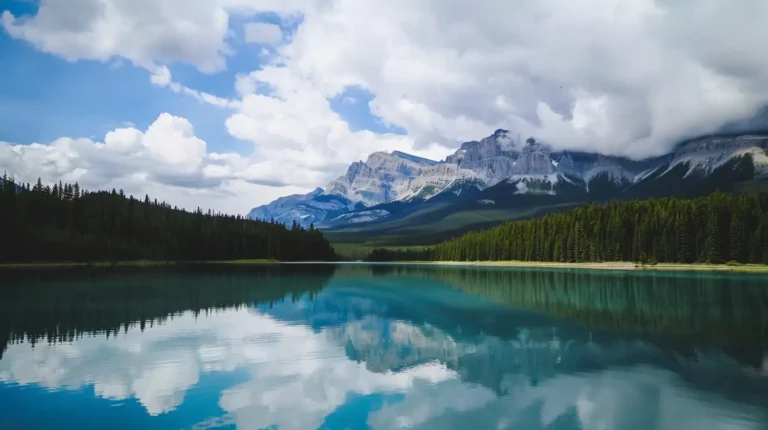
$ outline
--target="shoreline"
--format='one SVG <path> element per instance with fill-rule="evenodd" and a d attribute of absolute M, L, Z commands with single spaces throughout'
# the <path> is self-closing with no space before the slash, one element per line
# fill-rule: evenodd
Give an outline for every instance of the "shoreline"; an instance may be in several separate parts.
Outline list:
<path fill-rule="evenodd" d="M 411 263 L 418 264 L 452 266 L 499 267 L 540 268 L 575 269 L 634 271 L 679 271 L 683 272 L 698 271 L 731 272 L 756 273 L 768 273 L 768 265 L 747 264 L 739 265 L 713 264 L 703 264 L 659 263 L 655 265 L 642 265 L 630 262 L 600 262 L 578 263 L 519 261 L 471 261 L 467 262 L 457 261 L 424 261 Z"/>
<path fill-rule="evenodd" d="M 233 260 L 211 261 L 185 261 L 161 260 L 112 261 L 74 262 L 40 262 L 18 263 L 0 263 L 0 269 L 47 268 L 64 268 L 87 267 L 97 267 L 101 268 L 108 267 L 148 267 L 193 264 L 225 264 L 240 265 L 263 264 L 271 264 L 282 263 L 277 260 L 258 260 Z"/>
<path fill-rule="evenodd" d="M 701 264 L 659 263 L 655 265 L 642 265 L 630 262 L 600 262 L 578 263 L 523 261 L 404 261 L 382 262 L 348 261 L 321 261 L 289 262 L 267 259 L 259 259 L 245 260 L 197 261 L 171 261 L 157 260 L 72 262 L 0 263 L 0 269 L 49 268 L 64 268 L 87 267 L 101 268 L 118 267 L 153 267 L 177 265 L 188 265 L 211 264 L 234 265 L 289 264 L 382 264 L 425 265 L 467 267 L 533 268 L 632 271 L 662 271 L 693 272 L 698 271 L 748 273 L 768 274 L 768 265 L 748 264 L 738 265 L 716 264 Z"/>
<path fill-rule="evenodd" d="M 31 268 L 63 268 L 86 267 L 141 267 L 162 266 L 178 264 L 176 261 L 162 261 L 138 260 L 136 261 L 104 261 L 82 262 L 38 262 L 6 263 L 0 263 L 0 269 Z"/>

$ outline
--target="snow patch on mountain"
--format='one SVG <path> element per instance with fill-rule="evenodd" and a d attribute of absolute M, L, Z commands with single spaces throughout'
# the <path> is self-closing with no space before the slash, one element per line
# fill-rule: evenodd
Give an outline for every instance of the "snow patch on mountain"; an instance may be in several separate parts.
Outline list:
<path fill-rule="evenodd" d="M 567 179 L 556 173 L 549 173 L 551 174 L 531 175 L 514 175 L 509 178 L 509 182 L 519 181 L 528 183 L 539 182 L 545 182 L 554 185 L 558 183 L 561 178 L 567 180 Z"/>
<path fill-rule="evenodd" d="M 632 182 L 635 183 L 639 182 L 649 177 L 659 170 L 662 166 L 655 166 L 640 173 L 634 176 Z"/>
<path fill-rule="evenodd" d="M 350 224 L 367 222 L 378 220 L 389 215 L 389 211 L 382 209 L 374 209 L 344 214 L 334 218 L 333 222 L 345 220 Z"/>
<path fill-rule="evenodd" d="M 663 174 L 682 164 L 687 164 L 688 170 L 683 177 L 687 177 L 695 173 L 708 175 L 734 158 L 748 154 L 752 154 L 756 170 L 762 171 L 762 167 L 758 170 L 758 163 L 755 156 L 762 160 L 761 155 L 765 157 L 765 150 L 768 146 L 768 137 L 762 136 L 740 136 L 736 138 L 722 137 L 713 137 L 699 139 L 688 142 L 675 152 L 675 156 L 667 169 Z"/>
<path fill-rule="evenodd" d="M 588 184 L 596 177 L 599 175 L 603 175 L 616 183 L 631 182 L 634 178 L 636 176 L 617 165 L 605 166 L 603 165 L 594 167 L 586 171 L 583 175 L 583 180 Z"/>
<path fill-rule="evenodd" d="M 410 180 L 405 189 L 396 200 L 407 201 L 417 198 L 426 200 L 446 190 L 459 181 L 466 180 L 473 180 L 485 183 L 482 178 L 478 173 L 471 170 L 461 168 L 458 164 L 449 164 L 441 163 L 423 171 L 421 176 Z"/>
<path fill-rule="evenodd" d="M 768 154 L 767 150 L 759 148 L 752 147 L 744 150 L 739 153 L 740 156 L 750 155 L 752 158 L 755 170 L 755 178 L 768 178 Z"/>

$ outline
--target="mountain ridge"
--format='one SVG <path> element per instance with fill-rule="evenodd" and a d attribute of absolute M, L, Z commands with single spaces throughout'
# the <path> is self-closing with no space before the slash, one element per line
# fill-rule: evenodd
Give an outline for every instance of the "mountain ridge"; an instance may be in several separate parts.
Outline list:
<path fill-rule="evenodd" d="M 452 154 L 441 161 L 430 160 L 398 151 L 372 153 L 367 160 L 352 163 L 344 175 L 329 183 L 324 190 L 319 188 L 305 195 L 286 196 L 252 210 L 250 218 L 268 217 L 287 223 L 295 221 L 302 225 L 314 224 L 328 230 L 347 229 L 395 220 L 415 211 L 447 205 L 464 210 L 478 208 L 479 212 L 499 209 L 524 211 L 563 203 L 620 198 L 625 194 L 634 198 L 643 198 L 658 194 L 655 189 L 663 183 L 663 192 L 690 192 L 700 182 L 724 167 L 741 169 L 739 174 L 720 173 L 724 185 L 754 179 L 768 178 L 768 133 L 752 133 L 712 135 L 682 141 L 665 155 L 639 160 L 582 151 L 555 150 L 549 145 L 530 138 L 523 140 L 511 136 L 509 131 L 499 128 L 493 134 L 478 141 L 465 142 Z M 732 160 L 749 159 L 746 166 Z"/>

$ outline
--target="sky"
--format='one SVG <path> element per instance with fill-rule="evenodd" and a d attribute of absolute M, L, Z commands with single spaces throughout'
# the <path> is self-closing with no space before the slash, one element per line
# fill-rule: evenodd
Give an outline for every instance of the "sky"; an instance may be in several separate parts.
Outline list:
<path fill-rule="evenodd" d="M 560 149 L 576 149 L 637 158 L 662 154 L 682 139 L 714 131 L 723 125 L 748 118 L 768 103 L 768 25 L 768 2 L 761 0 L 519 0 L 508 2 L 489 0 L 0 0 L 0 169 L 22 181 L 77 181 L 86 189 L 123 189 L 127 194 L 155 196 L 177 206 L 244 214 L 251 208 L 287 194 L 307 192 L 343 174 L 351 162 L 366 159 L 371 152 L 398 150 L 442 160 L 464 141 L 477 140 L 501 127 L 523 137 L 533 136 Z"/>

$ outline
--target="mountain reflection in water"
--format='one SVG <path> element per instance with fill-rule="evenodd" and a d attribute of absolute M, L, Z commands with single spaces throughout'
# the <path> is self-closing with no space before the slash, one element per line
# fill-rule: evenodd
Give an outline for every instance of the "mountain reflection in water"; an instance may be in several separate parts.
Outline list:
<path fill-rule="evenodd" d="M 768 428 L 768 287 L 765 276 L 465 268 L 404 265 L 312 265 L 248 266 L 206 265 L 143 269 L 80 269 L 0 272 L 0 428 L 202 428 L 229 427 L 261 429 L 372 428 L 651 429 Z"/>

